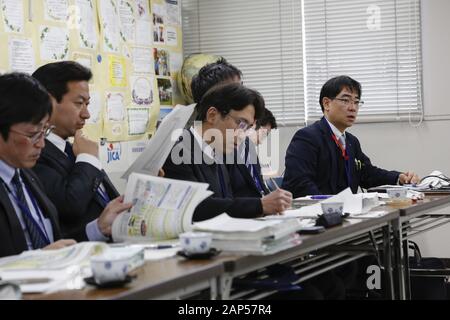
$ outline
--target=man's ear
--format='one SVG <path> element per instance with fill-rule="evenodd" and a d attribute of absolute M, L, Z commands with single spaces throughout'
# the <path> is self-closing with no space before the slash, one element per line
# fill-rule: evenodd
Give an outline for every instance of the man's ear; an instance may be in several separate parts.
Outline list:
<path fill-rule="evenodd" d="M 328 112 L 330 108 L 330 105 L 331 99 L 327 97 L 324 97 L 322 100 L 322 104 L 324 108 L 324 112 Z"/>
<path fill-rule="evenodd" d="M 214 107 L 212 106 L 207 110 L 206 117 L 206 122 L 212 125 L 214 125 L 217 121 L 220 116 L 220 112 Z"/>

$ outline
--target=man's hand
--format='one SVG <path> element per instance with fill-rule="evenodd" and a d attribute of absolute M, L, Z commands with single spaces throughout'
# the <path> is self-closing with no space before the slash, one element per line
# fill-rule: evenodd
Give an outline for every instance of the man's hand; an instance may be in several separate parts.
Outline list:
<path fill-rule="evenodd" d="M 99 217 L 97 222 L 99 229 L 103 235 L 107 236 L 111 236 L 111 230 L 112 224 L 118 215 L 124 211 L 128 210 L 132 207 L 132 203 L 123 203 L 124 197 L 123 195 L 116 198 L 110 202 L 105 208 Z"/>
<path fill-rule="evenodd" d="M 77 130 L 74 138 L 73 149 L 75 156 L 77 156 L 82 153 L 84 153 L 92 155 L 98 158 L 99 150 L 98 152 L 99 147 L 97 142 L 88 139 L 84 136 L 83 135 L 81 130 Z"/>
<path fill-rule="evenodd" d="M 263 210 L 263 215 L 281 214 L 285 210 L 291 207 L 292 199 L 292 194 L 288 191 L 279 188 L 265 196 L 261 199 Z"/>
<path fill-rule="evenodd" d="M 407 184 L 416 184 L 420 182 L 420 177 L 419 179 L 418 175 L 413 172 L 407 171 L 409 172 L 403 173 L 402 172 L 399 176 L 399 183 L 400 185 Z"/>
<path fill-rule="evenodd" d="M 43 248 L 43 250 L 54 250 L 59 249 L 76 244 L 76 241 L 72 239 L 61 239 L 50 244 Z"/>

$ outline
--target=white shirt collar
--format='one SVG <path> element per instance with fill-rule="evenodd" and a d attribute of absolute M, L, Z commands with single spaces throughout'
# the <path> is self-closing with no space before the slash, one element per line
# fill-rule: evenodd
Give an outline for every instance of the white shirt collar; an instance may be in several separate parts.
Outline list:
<path fill-rule="evenodd" d="M 0 176 L 3 181 L 8 185 L 11 185 L 11 181 L 15 173 L 16 168 L 13 167 L 8 164 L 2 160 L 0 160 Z"/>
<path fill-rule="evenodd" d="M 345 130 L 343 133 L 338 129 L 325 117 L 325 118 L 329 125 L 334 135 L 338 138 L 339 138 L 343 135 L 345 138 Z"/>
<path fill-rule="evenodd" d="M 197 142 L 202 148 L 203 153 L 212 159 L 215 159 L 214 152 L 214 151 L 209 144 L 206 143 L 203 139 L 201 135 L 195 128 L 191 126 L 190 129 L 194 137 Z"/>
<path fill-rule="evenodd" d="M 65 153 L 66 141 L 59 136 L 52 132 L 47 136 L 47 138 L 46 139 L 53 144 L 60 150 L 64 153 Z"/>

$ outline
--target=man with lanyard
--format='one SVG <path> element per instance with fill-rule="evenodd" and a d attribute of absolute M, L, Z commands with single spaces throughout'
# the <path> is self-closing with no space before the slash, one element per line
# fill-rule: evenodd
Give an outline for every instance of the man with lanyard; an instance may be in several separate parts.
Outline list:
<path fill-rule="evenodd" d="M 262 117 L 256 120 L 256 124 L 248 131 L 247 136 L 244 141 L 238 146 L 236 154 L 236 161 L 232 164 L 227 164 L 227 168 L 229 172 L 231 184 L 233 191 L 236 195 L 247 196 L 263 196 L 269 194 L 270 192 L 265 183 L 261 171 L 261 167 L 257 153 L 256 146 L 261 144 L 270 132 L 273 129 L 277 128 L 276 120 L 270 110 L 265 109 Z"/>
<path fill-rule="evenodd" d="M 355 122 L 359 108 L 364 104 L 361 99 L 361 85 L 353 79 L 347 76 L 338 76 L 327 81 L 322 87 L 319 102 L 325 117 L 313 124 L 297 131 L 291 141 L 286 153 L 285 163 L 286 169 L 282 187 L 292 192 L 294 197 L 321 194 L 336 194 L 350 186 L 353 193 L 358 192 L 358 187 L 367 188 L 388 184 L 403 184 L 420 182 L 418 176 L 412 172 L 387 171 L 373 166 L 370 160 L 362 151 L 359 140 L 353 135 L 345 131 Z"/>
<path fill-rule="evenodd" d="M 98 143 L 90 140 L 83 136 L 81 130 L 86 122 L 90 117 L 88 106 L 90 101 L 89 82 L 93 75 L 90 70 L 75 62 L 69 61 L 63 61 L 43 65 L 33 73 L 33 77 L 40 81 L 50 94 L 53 105 L 53 112 L 49 123 L 55 127 L 46 139 L 46 144 L 36 165 L 33 169 L 44 184 L 45 192 L 55 205 L 59 214 L 62 232 L 63 236 L 73 238 L 79 241 L 85 241 L 87 237 L 84 226 L 90 221 L 96 219 L 111 199 L 116 198 L 119 194 L 103 169 L 98 156 Z M 67 140 L 73 137 L 73 145 Z"/>
<path fill-rule="evenodd" d="M 278 190 L 264 197 L 256 197 L 234 196 L 230 184 L 230 178 L 224 163 L 224 158 L 233 153 L 237 145 L 238 136 L 247 130 L 264 109 L 264 100 L 259 93 L 238 83 L 220 84 L 208 90 L 197 105 L 197 118 L 196 125 L 188 130 L 185 130 L 181 140 L 175 145 L 163 168 L 168 178 L 209 183 L 209 189 L 215 193 L 198 205 L 194 213 L 193 221 L 199 221 L 211 218 L 225 212 L 234 217 L 243 218 L 252 218 L 279 213 L 290 207 L 292 198 L 290 192 Z"/>
<path fill-rule="evenodd" d="M 38 177 L 30 170 L 35 164 L 45 144 L 44 139 L 50 133 L 53 128 L 48 122 L 51 112 L 51 102 L 47 92 L 36 79 L 24 74 L 13 73 L 0 76 L 0 257 L 18 254 L 25 250 L 40 249 L 56 249 L 73 244 L 76 241 L 69 239 L 61 240 L 60 226 L 58 220 L 58 214 L 53 204 L 44 193 L 42 185 Z M 109 238 L 111 234 L 111 225 L 118 214 L 130 208 L 132 204 L 123 204 L 123 196 L 111 201 L 96 220 L 91 221 L 84 226 L 88 239 L 94 241 L 100 241 L 104 238 Z"/>

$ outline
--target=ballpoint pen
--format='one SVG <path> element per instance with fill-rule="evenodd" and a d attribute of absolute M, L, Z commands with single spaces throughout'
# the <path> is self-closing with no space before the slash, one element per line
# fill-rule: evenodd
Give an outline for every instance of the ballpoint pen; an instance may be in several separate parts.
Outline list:
<path fill-rule="evenodd" d="M 313 195 L 308 197 L 313 200 L 322 200 L 327 199 L 333 196 L 329 195 Z"/>
<path fill-rule="evenodd" d="M 278 189 L 279 189 L 279 187 L 275 180 L 271 177 L 270 178 L 270 179 L 273 185 Z"/>

